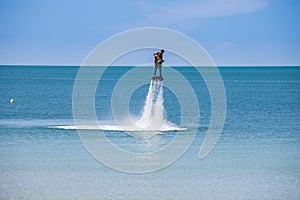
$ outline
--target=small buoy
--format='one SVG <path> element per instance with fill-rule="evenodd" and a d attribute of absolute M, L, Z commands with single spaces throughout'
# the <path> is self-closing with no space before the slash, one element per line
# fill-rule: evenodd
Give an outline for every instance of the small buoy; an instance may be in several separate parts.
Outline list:
<path fill-rule="evenodd" d="M 13 104 L 14 103 L 14 99 L 12 99 L 14 98 L 10 99 L 10 103 Z"/>

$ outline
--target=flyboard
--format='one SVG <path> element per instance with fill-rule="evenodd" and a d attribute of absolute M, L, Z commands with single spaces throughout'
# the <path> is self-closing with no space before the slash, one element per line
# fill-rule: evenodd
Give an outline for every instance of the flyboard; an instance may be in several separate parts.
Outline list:
<path fill-rule="evenodd" d="M 162 76 L 154 76 L 153 75 L 152 80 L 157 81 L 163 81 L 164 80 Z"/>

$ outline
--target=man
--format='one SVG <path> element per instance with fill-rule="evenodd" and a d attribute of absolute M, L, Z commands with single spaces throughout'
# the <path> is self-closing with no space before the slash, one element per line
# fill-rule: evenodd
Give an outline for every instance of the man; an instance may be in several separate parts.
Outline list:
<path fill-rule="evenodd" d="M 161 81 L 163 80 L 162 73 L 162 63 L 164 62 L 163 57 L 164 51 L 162 48 L 162 50 L 153 54 L 154 58 L 154 63 L 155 67 L 154 72 L 154 76 L 151 78 L 154 80 L 158 79 L 156 77 L 156 72 L 158 67 L 159 71 L 159 80 Z"/>

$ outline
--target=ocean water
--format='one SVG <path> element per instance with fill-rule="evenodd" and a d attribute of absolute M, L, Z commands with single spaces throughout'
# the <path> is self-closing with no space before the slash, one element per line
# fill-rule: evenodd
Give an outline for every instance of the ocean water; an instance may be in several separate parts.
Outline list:
<path fill-rule="evenodd" d="M 200 121 L 194 141 L 184 154 L 170 166 L 151 173 L 134 174 L 121 172 L 110 168 L 98 161 L 86 150 L 79 137 L 73 120 L 72 105 L 73 86 L 79 67 L 53 66 L 0 66 L 0 199 L 300 199 L 300 67 L 219 67 L 226 93 L 226 118 L 223 130 L 217 143 L 208 156 L 200 160 L 198 156 L 200 146 L 208 129 L 211 117 L 211 109 L 210 94 L 204 80 L 193 67 L 175 67 L 190 83 L 199 102 Z M 159 131 L 150 137 L 138 137 L 110 127 L 115 127 L 111 103 L 114 88 L 119 80 L 132 67 L 109 67 L 99 82 L 95 94 L 95 108 L 98 120 L 104 125 L 101 130 L 115 145 L 128 151 L 143 153 L 153 152 L 169 144 L 177 134 L 190 134 L 181 125 L 180 101 L 176 98 L 176 93 L 167 87 L 168 84 L 182 84 L 166 73 L 163 88 L 163 99 L 164 119 L 171 123 L 176 130 Z M 133 118 L 140 119 L 144 112 L 150 85 L 150 79 L 149 83 L 138 87 L 131 96 L 127 110 Z M 136 80 L 131 80 L 124 83 L 130 85 L 144 76 L 136 76 Z M 152 68 L 145 68 L 144 72 L 151 77 Z M 12 97 L 15 101 L 12 105 L 9 101 Z M 190 124 L 197 128 L 198 124 Z"/>

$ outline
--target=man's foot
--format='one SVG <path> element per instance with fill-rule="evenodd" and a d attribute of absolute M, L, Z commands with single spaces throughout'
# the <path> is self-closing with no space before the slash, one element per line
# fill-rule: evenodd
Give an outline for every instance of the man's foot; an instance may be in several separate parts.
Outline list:
<path fill-rule="evenodd" d="M 159 79 L 161 81 L 163 81 L 164 80 L 162 76 L 160 76 Z"/>
<path fill-rule="evenodd" d="M 152 80 L 157 80 L 157 76 L 156 78 L 155 74 L 152 78 Z"/>

